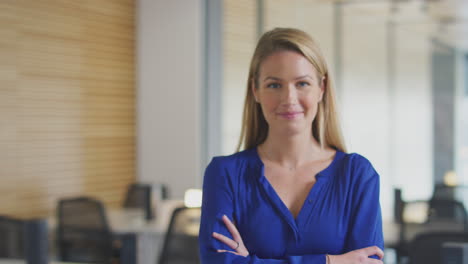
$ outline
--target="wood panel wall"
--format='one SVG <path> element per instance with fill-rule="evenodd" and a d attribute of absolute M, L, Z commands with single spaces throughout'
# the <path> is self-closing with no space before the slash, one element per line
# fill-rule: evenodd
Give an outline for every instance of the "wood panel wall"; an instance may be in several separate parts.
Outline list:
<path fill-rule="evenodd" d="M 222 104 L 222 111 L 223 115 L 222 122 L 223 153 L 230 154 L 236 151 L 241 131 L 242 115 L 245 96 L 250 61 L 254 52 L 258 38 L 257 29 L 257 1 L 247 0 L 223 0 L 223 79 Z"/>
<path fill-rule="evenodd" d="M 53 214 L 59 198 L 82 195 L 93 196 L 104 201 L 107 206 L 118 206 L 122 201 L 127 185 L 135 180 L 135 16 L 135 0 L 0 0 L 0 214 L 21 217 L 41 217 Z"/>

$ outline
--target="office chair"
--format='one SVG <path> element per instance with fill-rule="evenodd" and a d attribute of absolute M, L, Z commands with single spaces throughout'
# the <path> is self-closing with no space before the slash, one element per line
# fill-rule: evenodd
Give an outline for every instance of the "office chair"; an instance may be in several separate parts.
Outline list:
<path fill-rule="evenodd" d="M 24 244 L 23 237 L 24 239 L 24 221 L 5 216 L 0 216 L 0 258 L 25 258 L 23 243 Z"/>
<path fill-rule="evenodd" d="M 456 187 L 452 186 L 448 186 L 444 184 L 438 183 L 440 184 L 435 184 L 434 187 L 433 192 L 432 199 L 455 199 L 455 193 Z"/>
<path fill-rule="evenodd" d="M 462 203 L 455 200 L 445 199 L 432 199 L 428 201 L 419 200 L 417 201 L 404 202 L 401 216 L 400 241 L 397 250 L 397 254 L 398 258 L 405 256 L 409 256 L 410 250 L 410 242 L 417 237 L 417 235 L 430 232 L 468 232 L 468 217 L 465 208 Z M 414 212 L 420 212 L 417 214 Z"/>
<path fill-rule="evenodd" d="M 57 213 L 58 220 L 57 237 L 57 245 L 59 257 L 61 261 L 94 263 L 111 263 L 113 256 L 113 237 L 106 218 L 105 209 L 103 205 L 100 201 L 87 197 L 78 197 L 80 198 L 64 199 L 59 201 Z"/>
<path fill-rule="evenodd" d="M 181 207 L 175 209 L 172 215 L 168 229 L 166 234 L 162 251 L 159 260 L 159 264 L 200 264 L 199 255 L 198 232 L 200 224 L 201 210 L 200 208 L 193 208 Z"/>
<path fill-rule="evenodd" d="M 142 208 L 145 212 L 145 219 L 150 220 L 154 217 L 152 207 L 152 197 L 151 193 L 152 188 L 151 185 L 138 183 L 134 183 L 129 186 L 127 192 L 125 200 L 123 206 L 125 208 Z"/>
<path fill-rule="evenodd" d="M 442 247 L 445 242 L 468 242 L 468 233 L 464 232 L 428 232 L 419 234 L 413 239 L 409 245 L 409 264 L 448 264 L 443 261 Z"/>

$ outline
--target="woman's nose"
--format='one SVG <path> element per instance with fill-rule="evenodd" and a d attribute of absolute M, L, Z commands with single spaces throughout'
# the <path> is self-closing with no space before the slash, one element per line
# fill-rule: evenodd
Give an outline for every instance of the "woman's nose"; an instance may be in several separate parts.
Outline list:
<path fill-rule="evenodd" d="M 283 96 L 282 101 L 286 103 L 296 103 L 297 101 L 297 92 L 296 87 L 292 84 L 291 84 L 286 87 L 283 92 Z"/>

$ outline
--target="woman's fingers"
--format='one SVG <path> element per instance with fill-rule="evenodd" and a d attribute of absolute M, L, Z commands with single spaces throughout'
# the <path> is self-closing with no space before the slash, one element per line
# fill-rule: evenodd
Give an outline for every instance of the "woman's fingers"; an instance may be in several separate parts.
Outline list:
<path fill-rule="evenodd" d="M 226 215 L 223 215 L 222 219 L 224 223 L 228 229 L 232 236 L 235 241 L 242 241 L 241 237 L 236 227 L 235 226 L 229 219 Z"/>
<path fill-rule="evenodd" d="M 225 244 L 232 248 L 234 250 L 236 250 L 238 247 L 238 242 L 235 241 L 231 239 L 230 238 L 216 232 L 213 232 L 212 236 L 220 241 Z"/>
<path fill-rule="evenodd" d="M 371 247 L 360 249 L 364 251 L 367 256 L 371 256 L 376 255 L 381 259 L 383 259 L 384 255 L 384 253 L 379 247 L 375 246 L 371 246 Z"/>
<path fill-rule="evenodd" d="M 369 258 L 367 263 L 370 264 L 383 264 L 382 260 L 380 260 Z"/>
<path fill-rule="evenodd" d="M 238 253 L 233 251 L 225 250 L 217 250 L 218 253 L 231 253 L 237 255 L 241 255 Z"/>
<path fill-rule="evenodd" d="M 232 239 L 216 232 L 213 232 L 212 236 L 228 246 L 229 247 L 235 251 L 236 252 L 218 250 L 218 252 L 228 252 L 245 257 L 249 255 L 249 253 L 243 242 L 241 237 L 236 227 L 235 226 L 229 219 L 226 215 L 223 215 L 222 219 L 226 227 L 231 234 L 232 238 Z"/>
<path fill-rule="evenodd" d="M 363 248 L 351 251 L 347 253 L 339 255 L 329 255 L 330 262 L 333 264 L 345 264 L 349 263 L 370 264 L 383 264 L 382 260 L 384 253 L 379 247 L 375 246 Z M 381 259 L 368 258 L 375 255 Z"/>

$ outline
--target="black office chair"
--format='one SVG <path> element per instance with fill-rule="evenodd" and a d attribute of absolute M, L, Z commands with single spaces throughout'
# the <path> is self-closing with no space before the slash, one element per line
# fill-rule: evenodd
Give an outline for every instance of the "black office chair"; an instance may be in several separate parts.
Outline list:
<path fill-rule="evenodd" d="M 445 242 L 468 242 L 468 233 L 464 232 L 461 233 L 457 232 L 429 232 L 419 234 L 412 240 L 409 246 L 409 264 L 448 264 L 443 261 L 442 247 Z"/>
<path fill-rule="evenodd" d="M 181 207 L 175 209 L 172 215 L 168 229 L 165 238 L 162 252 L 159 260 L 159 264 L 196 264 L 200 263 L 199 255 L 198 232 L 200 224 L 201 208 L 193 208 Z"/>
<path fill-rule="evenodd" d="M 152 197 L 151 193 L 152 188 L 151 185 L 138 183 L 134 183 L 129 186 L 123 207 L 126 208 L 142 208 L 145 212 L 145 217 L 148 221 L 154 217 L 152 207 Z"/>
<path fill-rule="evenodd" d="M 57 213 L 58 213 L 57 244 L 60 261 L 95 263 L 111 263 L 114 255 L 113 246 L 113 237 L 106 218 L 105 209 L 102 203 L 95 199 L 87 197 L 78 197 L 80 198 L 64 199 L 59 201 Z"/>
<path fill-rule="evenodd" d="M 24 221 L 5 216 L 0 216 L 0 258 L 25 258 L 23 243 L 24 244 L 23 237 L 24 239 Z"/>
<path fill-rule="evenodd" d="M 450 199 L 455 199 L 455 193 L 456 187 L 454 186 L 450 186 L 440 183 L 439 184 L 435 184 L 434 186 L 432 199 L 445 199 L 443 200 Z"/>
<path fill-rule="evenodd" d="M 465 208 L 462 203 L 454 200 L 446 199 L 432 199 L 428 201 L 416 201 L 404 202 L 401 217 L 400 240 L 397 250 L 397 254 L 399 258 L 410 255 L 410 243 L 420 234 L 431 232 L 468 232 L 468 217 Z M 419 211 L 420 213 L 416 215 L 418 217 L 411 216 L 415 211 Z"/>
<path fill-rule="evenodd" d="M 468 232 L 468 216 L 465 208 L 462 202 L 452 199 L 432 199 L 429 201 L 429 205 L 430 211 L 428 217 L 428 221 L 441 221 L 439 220 L 447 221 L 451 221 L 461 223 L 464 225 L 464 230 Z"/>

